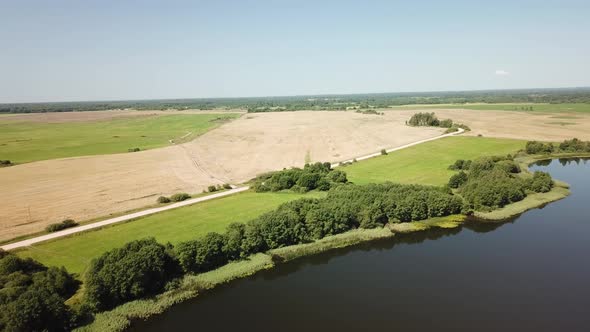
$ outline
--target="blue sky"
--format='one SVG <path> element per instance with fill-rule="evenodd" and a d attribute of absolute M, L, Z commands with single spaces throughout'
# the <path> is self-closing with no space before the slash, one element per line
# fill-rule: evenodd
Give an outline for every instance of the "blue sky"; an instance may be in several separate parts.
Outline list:
<path fill-rule="evenodd" d="M 0 102 L 221 97 L 349 93 L 590 86 L 590 1 L 359 1 L 59 1 L 0 0 Z"/>

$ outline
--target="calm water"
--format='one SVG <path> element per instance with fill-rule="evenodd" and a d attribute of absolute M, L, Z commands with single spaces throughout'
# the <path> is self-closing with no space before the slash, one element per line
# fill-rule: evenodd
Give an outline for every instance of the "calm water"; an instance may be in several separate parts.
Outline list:
<path fill-rule="evenodd" d="M 197 329 L 213 331 L 333 331 L 386 330 L 419 331 L 427 330 L 464 331 L 590 331 L 590 161 L 561 163 L 556 160 L 547 165 L 535 165 L 533 169 L 543 170 L 572 185 L 572 196 L 537 210 L 530 211 L 515 220 L 502 224 L 469 223 L 459 229 L 434 231 L 327 253 L 299 260 L 216 289 L 194 300 L 178 305 L 168 312 L 136 327 L 138 331 L 193 331 Z"/>

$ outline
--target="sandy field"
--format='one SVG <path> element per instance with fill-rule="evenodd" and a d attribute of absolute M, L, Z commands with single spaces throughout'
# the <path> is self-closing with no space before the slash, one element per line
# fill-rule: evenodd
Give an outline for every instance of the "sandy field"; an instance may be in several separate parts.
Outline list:
<path fill-rule="evenodd" d="M 350 112 L 286 112 L 248 114 L 209 132 L 188 143 L 134 153 L 70 158 L 29 163 L 0 169 L 0 182 L 3 188 L 0 192 L 0 241 L 43 230 L 46 225 L 70 218 L 81 221 L 105 216 L 153 204 L 158 196 L 180 192 L 199 193 L 209 185 L 227 182 L 238 183 L 248 180 L 260 173 L 292 166 L 303 166 L 307 157 L 314 161 L 327 161 L 334 162 L 440 135 L 443 130 L 436 128 L 414 128 L 405 126 L 406 113 L 391 112 L 384 116 L 366 115 Z"/>
<path fill-rule="evenodd" d="M 529 113 L 508 111 L 495 111 L 449 109 L 445 110 L 426 110 L 424 111 L 434 112 L 440 118 L 450 118 L 457 122 L 467 124 L 472 130 L 468 135 L 476 135 L 480 134 L 487 137 L 499 137 L 530 140 L 559 141 L 575 137 L 585 140 L 590 140 L 590 114 L 580 113 L 556 113 L 534 112 Z M 409 111 L 410 115 L 419 111 Z"/>

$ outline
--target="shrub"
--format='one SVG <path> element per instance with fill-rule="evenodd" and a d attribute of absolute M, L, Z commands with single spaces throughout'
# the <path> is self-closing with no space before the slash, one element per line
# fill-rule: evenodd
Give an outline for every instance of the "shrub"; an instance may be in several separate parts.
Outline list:
<path fill-rule="evenodd" d="M 210 232 L 201 239 L 190 241 L 180 243 L 176 248 L 176 252 L 181 266 L 186 273 L 196 273 L 205 272 L 211 270 L 227 263 L 229 259 L 224 249 L 226 245 L 226 239 L 224 236 L 214 232 Z"/>
<path fill-rule="evenodd" d="M 553 188 L 554 182 L 549 174 L 541 171 L 535 171 L 532 178 L 528 179 L 527 184 L 527 188 L 532 191 L 541 193 L 548 192 Z"/>
<path fill-rule="evenodd" d="M 518 164 L 511 160 L 502 160 L 497 162 L 496 161 L 496 166 L 509 173 L 520 173 L 521 171 L 520 167 Z"/>
<path fill-rule="evenodd" d="M 9 160 L 0 160 L 0 167 L 11 166 L 12 164 L 13 163 Z"/>
<path fill-rule="evenodd" d="M 554 148 L 553 144 L 549 143 L 544 143 L 536 141 L 528 141 L 525 148 L 526 153 L 531 154 L 548 154 L 554 152 Z"/>
<path fill-rule="evenodd" d="M 140 150 L 140 148 L 134 147 L 136 148 L 132 148 L 128 149 L 128 152 L 139 152 Z"/>
<path fill-rule="evenodd" d="M 85 284 L 85 294 L 87 302 L 96 309 L 107 309 L 127 301 L 154 294 L 162 290 L 167 282 L 177 276 L 180 270 L 177 262 L 170 252 L 171 246 L 166 247 L 156 242 L 154 238 L 131 241 L 121 248 L 114 249 L 93 260 L 86 275 Z"/>
<path fill-rule="evenodd" d="M 381 155 L 387 155 L 387 153 L 386 149 L 383 149 L 380 151 Z"/>
<path fill-rule="evenodd" d="M 168 203 L 171 202 L 171 199 L 165 196 L 160 196 L 159 198 L 158 196 L 157 203 L 162 204 Z"/>
<path fill-rule="evenodd" d="M 458 172 L 460 173 L 455 174 L 449 179 L 449 183 L 448 184 L 450 188 L 458 188 L 468 181 L 468 174 L 463 171 Z"/>
<path fill-rule="evenodd" d="M 301 192 L 305 192 L 313 189 L 328 190 L 333 182 L 346 182 L 346 176 L 340 171 L 332 171 L 330 163 L 318 163 L 306 164 L 303 169 L 297 168 L 287 169 L 277 172 L 262 175 L 257 177 L 256 181 L 253 187 L 257 192 L 276 191 L 291 189 Z"/>
<path fill-rule="evenodd" d="M 444 119 L 446 120 L 442 120 L 439 122 L 439 126 L 445 128 L 449 128 L 453 127 L 453 121 L 450 119 Z"/>
<path fill-rule="evenodd" d="M 232 189 L 232 186 L 230 184 L 226 183 L 223 184 L 223 189 L 230 190 L 228 189 Z"/>
<path fill-rule="evenodd" d="M 586 141 L 586 142 L 580 140 L 576 138 L 574 138 L 570 140 L 565 140 L 559 145 L 559 149 L 564 152 L 590 152 L 590 142 Z"/>
<path fill-rule="evenodd" d="M 51 224 L 46 227 L 46 231 L 49 232 L 54 232 L 73 227 L 78 226 L 78 223 L 71 219 L 66 219 L 59 223 L 57 223 Z"/>
<path fill-rule="evenodd" d="M 470 167 L 472 162 L 471 160 L 465 160 L 459 159 L 453 164 L 448 167 L 449 170 L 469 170 Z"/>
<path fill-rule="evenodd" d="M 177 194 L 173 194 L 170 198 L 170 200 L 174 202 L 178 202 L 186 200 L 192 197 L 189 194 L 185 193 L 175 193 Z"/>
<path fill-rule="evenodd" d="M 207 192 L 215 192 L 217 191 L 217 187 L 214 185 L 210 185 L 207 190 L 209 191 Z"/>

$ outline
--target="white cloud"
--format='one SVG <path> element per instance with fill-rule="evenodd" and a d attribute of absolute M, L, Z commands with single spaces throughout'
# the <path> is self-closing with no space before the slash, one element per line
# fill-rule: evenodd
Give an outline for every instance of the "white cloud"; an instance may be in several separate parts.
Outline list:
<path fill-rule="evenodd" d="M 507 71 L 503 70 L 496 70 L 495 73 L 495 75 L 500 76 L 506 76 L 511 74 Z"/>

